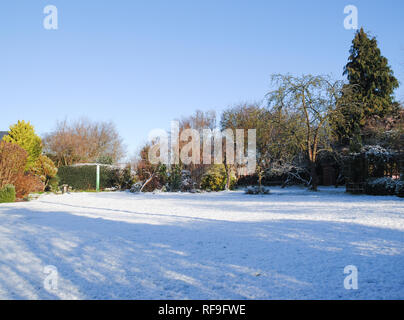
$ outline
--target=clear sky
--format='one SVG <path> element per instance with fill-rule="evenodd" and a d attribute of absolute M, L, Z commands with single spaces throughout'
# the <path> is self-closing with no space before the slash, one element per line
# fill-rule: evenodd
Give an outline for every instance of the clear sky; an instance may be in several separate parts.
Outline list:
<path fill-rule="evenodd" d="M 310 74 L 329 74 L 341 79 L 354 31 L 344 29 L 344 7 L 350 4 L 357 5 L 360 25 L 377 37 L 383 55 L 387 57 L 399 81 L 404 81 L 404 0 L 362 0 L 295 0 L 272 1 L 268 0 L 167 0 L 163 1 L 147 0 L 2 0 L 0 6 L 0 37 L 1 41 L 0 64 L 0 132 L 19 120 L 30 120 L 40 135 L 52 131 L 57 120 L 74 119 L 84 116 L 96 120 L 112 120 L 117 126 L 130 154 L 146 139 L 149 131 L 155 128 L 169 128 L 170 120 L 192 114 L 195 109 L 220 111 L 229 106 L 246 101 L 261 101 L 270 88 L 270 75 L 274 73 Z M 47 30 L 43 27 L 44 7 L 51 4 L 58 8 L 58 30 Z M 399 100 L 404 101 L 404 82 L 396 94 Z"/>

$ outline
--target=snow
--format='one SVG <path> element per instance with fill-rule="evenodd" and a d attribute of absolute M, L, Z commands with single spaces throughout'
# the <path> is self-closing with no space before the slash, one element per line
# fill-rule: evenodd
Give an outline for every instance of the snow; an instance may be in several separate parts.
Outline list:
<path fill-rule="evenodd" d="M 393 196 L 361 196 L 345 194 L 343 189 L 323 188 L 317 193 L 294 187 L 285 189 L 271 188 L 271 195 L 246 195 L 241 191 L 197 194 L 185 193 L 135 194 L 127 192 L 93 193 L 76 193 L 61 195 L 44 195 L 35 201 L 0 205 L 0 299 L 404 299 L 404 200 Z M 354 265 L 358 270 L 358 290 L 345 290 L 344 285 L 344 267 Z M 44 267 L 54 265 L 58 272 L 57 290 L 44 287 Z"/>

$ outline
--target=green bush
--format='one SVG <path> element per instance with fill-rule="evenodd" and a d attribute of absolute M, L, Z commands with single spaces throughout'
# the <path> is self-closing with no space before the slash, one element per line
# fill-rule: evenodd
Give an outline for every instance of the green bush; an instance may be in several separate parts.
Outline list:
<path fill-rule="evenodd" d="M 60 180 L 60 185 L 67 184 L 75 190 L 96 190 L 96 165 L 84 165 L 82 166 L 68 166 L 60 167 L 58 173 Z M 113 168 L 105 166 L 100 166 L 100 189 L 110 188 L 119 186 L 120 174 L 120 170 L 116 168 Z"/>
<path fill-rule="evenodd" d="M 45 190 L 47 191 L 56 192 L 57 192 L 59 188 L 60 178 L 57 176 L 50 178 L 48 184 Z"/>
<path fill-rule="evenodd" d="M 135 182 L 135 176 L 133 173 L 130 165 L 128 165 L 122 170 L 117 171 L 118 182 L 120 189 L 125 190 L 131 189 L 132 186 Z"/>
<path fill-rule="evenodd" d="M 53 179 L 57 174 L 58 170 L 53 161 L 48 157 L 42 154 L 31 169 L 31 172 L 40 178 L 43 183 L 44 183 L 46 192 L 47 190 L 48 192 L 51 188 L 49 184 L 51 179 Z"/>
<path fill-rule="evenodd" d="M 179 165 L 176 165 L 172 166 L 169 172 L 167 182 L 167 189 L 172 192 L 176 192 L 176 191 L 180 190 L 181 186 L 182 175 L 181 174 L 181 169 Z"/>
<path fill-rule="evenodd" d="M 16 196 L 15 186 L 9 184 L 5 186 L 0 190 L 0 203 L 8 203 L 15 202 Z"/>
<path fill-rule="evenodd" d="M 203 175 L 201 183 L 201 188 L 205 190 L 216 191 L 221 191 L 225 190 L 226 184 L 226 171 L 224 165 L 214 165 Z M 234 186 L 236 182 L 236 178 L 232 175 L 230 185 L 230 189 L 234 188 Z"/>
<path fill-rule="evenodd" d="M 396 189 L 395 191 L 397 196 L 402 197 L 404 198 L 404 181 L 398 181 L 396 185 Z"/>
<path fill-rule="evenodd" d="M 381 177 L 383 178 L 370 179 L 366 181 L 365 186 L 365 192 L 366 194 L 375 195 L 394 195 L 396 192 L 396 186 L 397 182 L 391 178 L 387 177 Z"/>

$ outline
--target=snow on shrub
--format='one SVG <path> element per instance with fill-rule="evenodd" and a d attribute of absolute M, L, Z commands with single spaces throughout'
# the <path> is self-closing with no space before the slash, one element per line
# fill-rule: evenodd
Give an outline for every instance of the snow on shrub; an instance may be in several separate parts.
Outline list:
<path fill-rule="evenodd" d="M 351 182 L 360 183 L 369 178 L 373 179 L 378 178 L 382 178 L 388 175 L 398 163 L 398 157 L 397 153 L 388 150 L 378 145 L 369 145 L 363 147 L 360 153 L 351 153 L 345 160 L 348 165 L 349 169 L 345 174 L 347 179 Z"/>
<path fill-rule="evenodd" d="M 183 192 L 188 192 L 194 190 L 196 186 L 195 182 L 192 180 L 191 176 L 191 172 L 187 170 L 182 170 L 181 173 L 181 179 L 180 190 Z"/>
<path fill-rule="evenodd" d="M 378 145 L 367 145 L 362 148 L 362 152 L 365 154 L 366 158 L 367 159 L 371 161 L 376 161 L 376 162 L 381 160 L 386 162 L 390 161 L 394 158 L 395 154 L 394 152 L 391 152 L 384 148 Z"/>
<path fill-rule="evenodd" d="M 382 147 L 378 145 L 372 146 L 366 146 L 361 150 L 364 154 L 368 164 L 372 165 L 372 169 L 369 173 L 371 177 L 383 177 L 389 165 L 393 164 L 395 160 L 397 155 L 395 152 L 389 151 Z"/>
<path fill-rule="evenodd" d="M 136 182 L 135 185 L 134 183 L 130 189 L 130 192 L 135 193 L 136 193 L 140 192 L 141 188 L 142 188 L 143 184 L 142 182 Z"/>
<path fill-rule="evenodd" d="M 256 195 L 261 194 L 268 194 L 270 193 L 270 189 L 266 187 L 262 186 L 261 187 L 257 186 L 248 186 L 245 191 L 246 194 Z"/>
<path fill-rule="evenodd" d="M 365 192 L 366 194 L 375 195 L 393 195 L 396 193 L 396 189 L 397 181 L 389 177 L 380 177 L 382 178 L 371 179 L 367 180 L 365 184 Z"/>

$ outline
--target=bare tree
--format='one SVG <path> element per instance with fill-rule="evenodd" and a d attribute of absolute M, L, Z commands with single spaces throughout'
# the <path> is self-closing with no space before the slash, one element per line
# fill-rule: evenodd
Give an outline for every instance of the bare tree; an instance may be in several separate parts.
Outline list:
<path fill-rule="evenodd" d="M 55 130 L 43 138 L 45 152 L 53 159 L 58 166 L 69 165 L 77 163 L 94 162 L 100 161 L 112 164 L 120 160 L 125 154 L 125 149 L 121 138 L 119 135 L 115 126 L 112 122 L 94 122 L 82 117 L 79 121 L 69 122 L 66 120 L 57 123 Z"/>
<path fill-rule="evenodd" d="M 318 153 L 321 149 L 319 147 L 321 142 L 323 143 L 322 147 L 326 148 L 327 137 L 331 136 L 331 132 L 330 119 L 337 110 L 337 104 L 342 93 L 343 83 L 340 81 L 332 81 L 326 76 L 318 76 L 306 75 L 299 77 L 294 77 L 290 75 L 282 75 L 278 74 L 272 76 L 272 81 L 279 87 L 268 94 L 270 106 L 275 110 L 285 110 L 289 113 L 295 113 L 302 119 L 304 128 L 304 137 L 302 141 L 302 149 L 306 152 L 309 162 L 311 180 L 311 190 L 317 190 L 318 180 L 315 166 Z"/>
<path fill-rule="evenodd" d="M 270 118 L 270 114 L 267 110 L 263 108 L 257 103 L 242 103 L 224 110 L 221 119 L 221 130 L 229 129 L 233 131 L 234 137 L 237 129 L 244 129 L 244 145 L 247 144 L 248 137 L 247 133 L 249 129 L 256 129 L 257 162 L 256 173 L 258 177 L 258 182 L 260 186 L 264 171 L 268 167 L 270 158 L 269 154 L 270 140 L 269 142 L 270 134 L 270 129 L 268 125 Z M 238 165 L 228 165 L 225 157 L 223 162 L 225 166 L 227 179 L 226 182 L 226 189 L 230 188 L 230 175 L 234 168 L 237 174 L 240 168 Z M 223 148 L 226 149 L 226 144 L 223 142 Z"/>
<path fill-rule="evenodd" d="M 214 130 L 216 127 L 216 112 L 211 110 L 212 111 L 205 111 L 197 110 L 194 114 L 188 117 L 183 117 L 179 124 L 180 128 L 179 129 L 180 136 L 183 131 L 187 129 L 194 129 L 198 131 L 201 138 L 200 143 L 203 144 L 203 129 L 209 129 Z M 192 163 L 188 165 L 181 164 L 184 168 L 190 171 L 192 178 L 196 183 L 199 186 L 203 175 L 209 167 L 209 165 L 203 164 L 203 155 L 204 154 L 200 153 L 200 159 L 199 164 Z M 188 143 L 188 141 L 179 141 L 181 151 L 182 147 Z"/>

